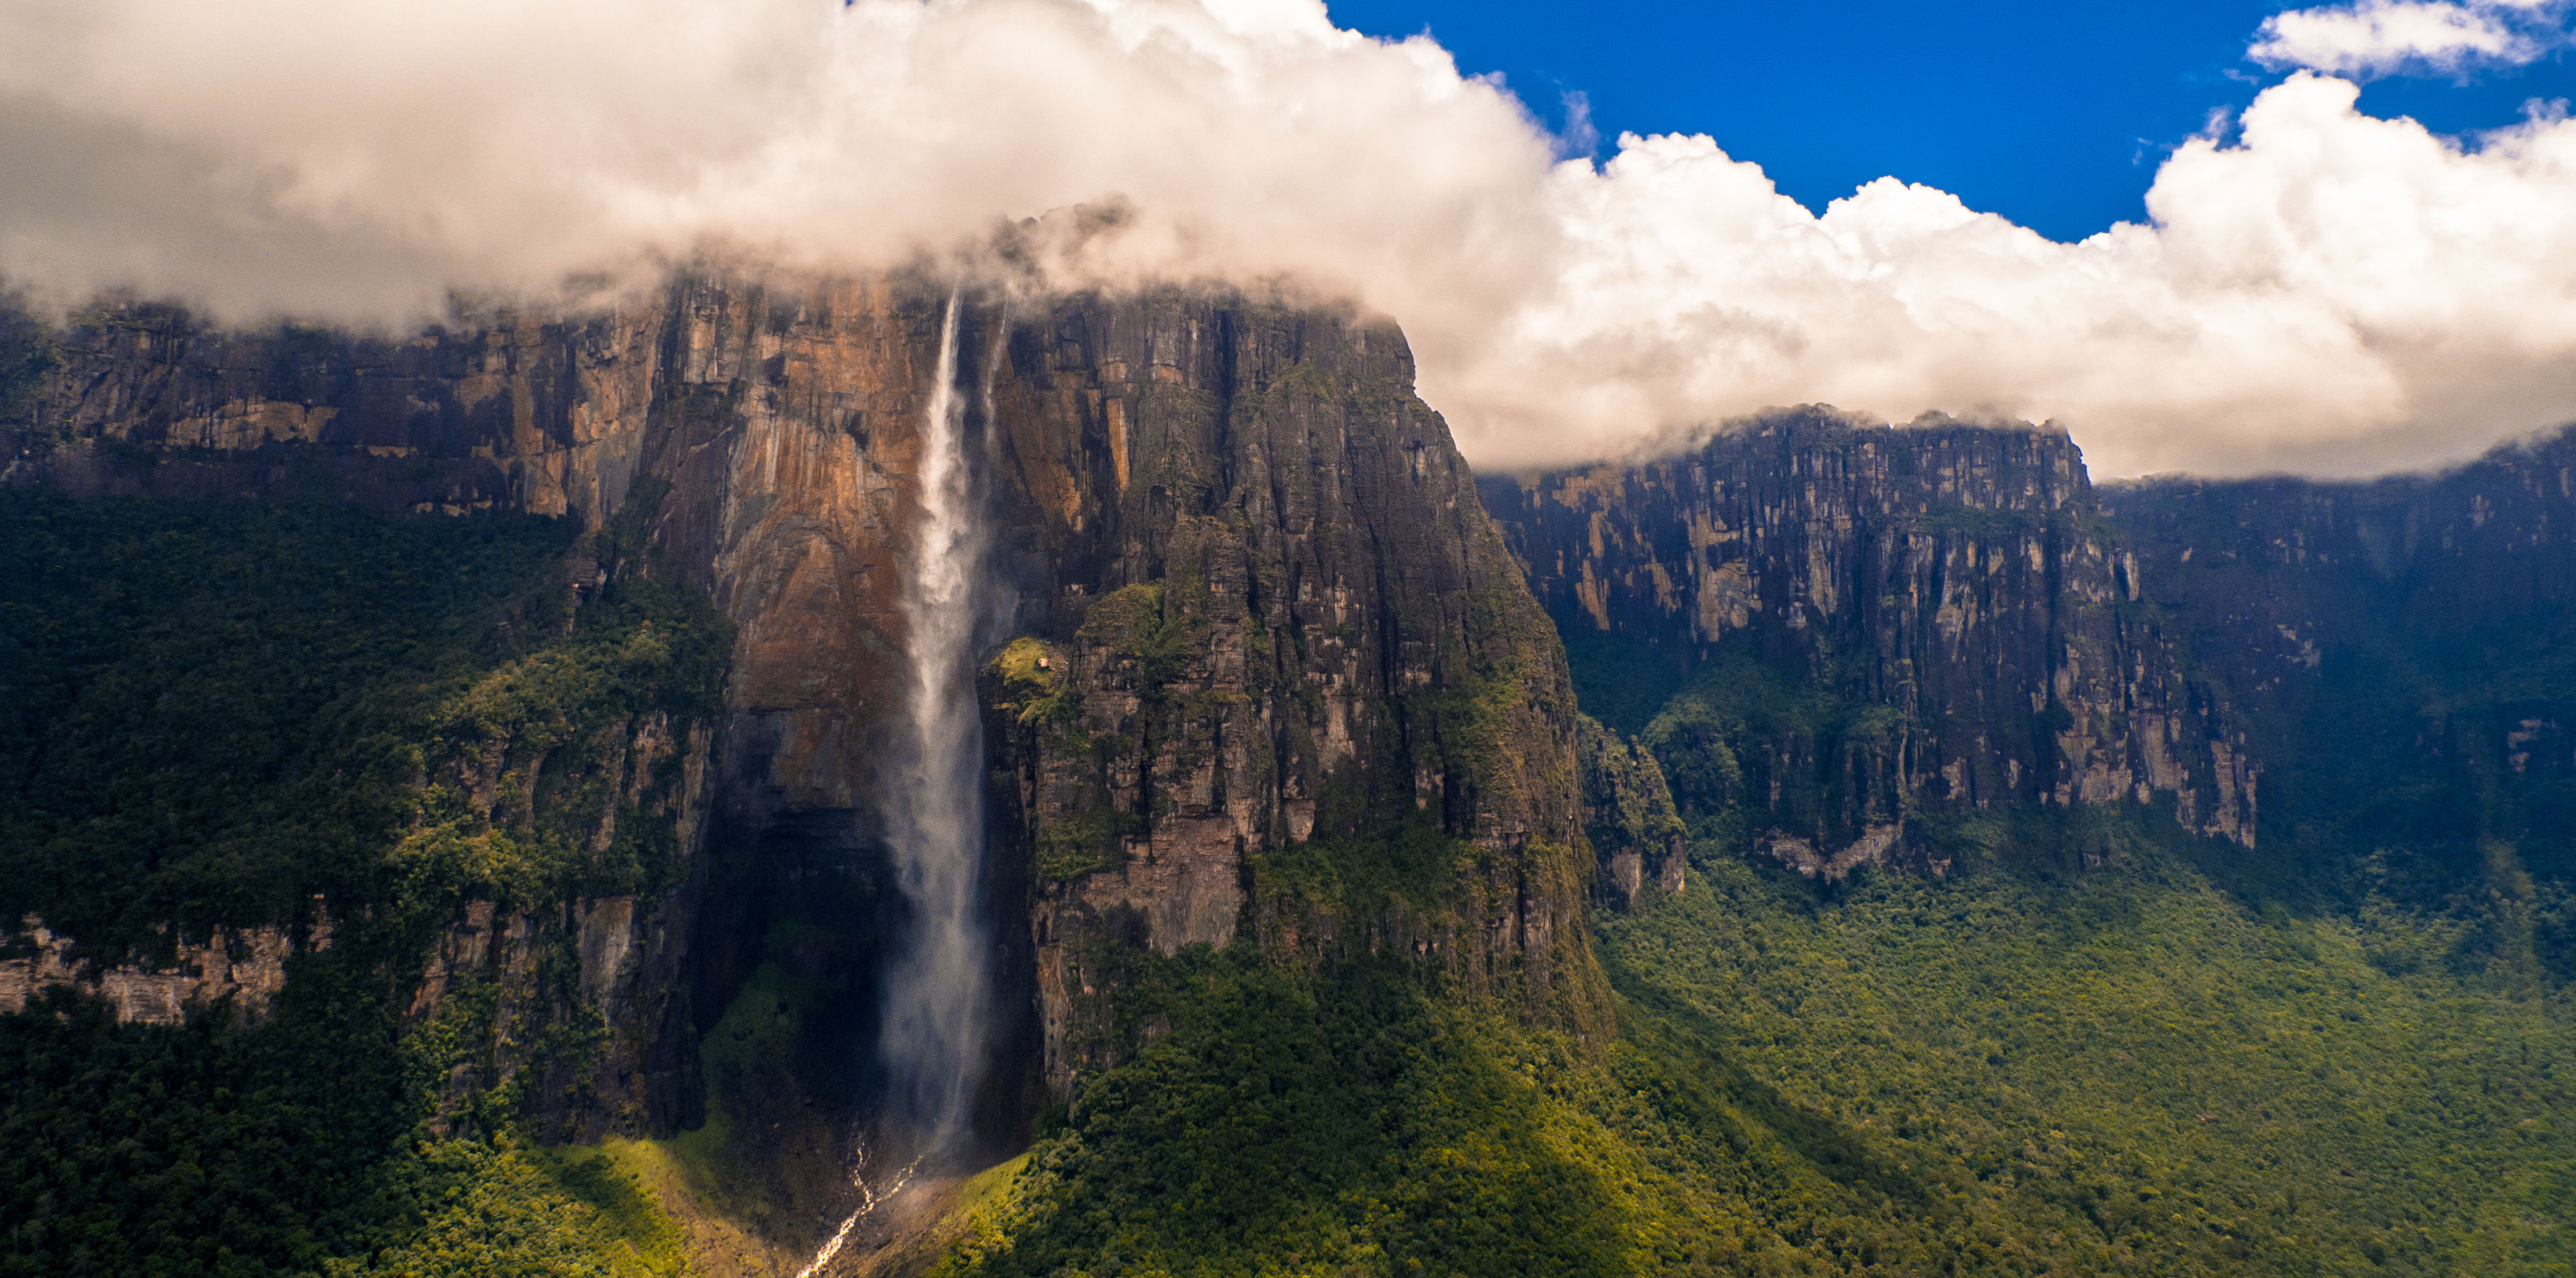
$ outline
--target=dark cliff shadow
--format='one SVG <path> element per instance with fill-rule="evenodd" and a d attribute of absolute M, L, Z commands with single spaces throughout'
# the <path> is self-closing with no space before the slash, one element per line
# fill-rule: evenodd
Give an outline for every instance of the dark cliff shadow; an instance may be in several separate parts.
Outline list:
<path fill-rule="evenodd" d="M 1939 1220 L 1949 1209 L 1931 1183 L 1871 1152 L 1855 1132 L 1828 1116 L 1801 1106 L 1729 1058 L 1723 1029 L 1679 995 L 1654 983 L 1604 946 L 1604 966 L 1621 1001 L 1620 1030 L 1627 1042 L 1658 1059 L 1668 1070 L 1695 1084 L 1701 1098 L 1694 1114 L 1703 1140 L 1740 1149 L 1750 1148 L 1755 1136 L 1743 1124 L 1753 1123 L 1830 1180 L 1845 1187 L 1871 1194 L 1908 1213 Z"/>

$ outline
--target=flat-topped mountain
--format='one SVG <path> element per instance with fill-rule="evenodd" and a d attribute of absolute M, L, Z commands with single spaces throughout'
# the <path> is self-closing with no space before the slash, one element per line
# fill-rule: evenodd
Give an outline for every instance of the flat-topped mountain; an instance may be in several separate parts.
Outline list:
<path fill-rule="evenodd" d="M 1404 337 L 1385 321 L 1213 292 L 1024 297 L 908 277 L 796 281 L 717 273 L 584 317 L 503 316 L 393 341 L 306 330 L 223 332 L 167 307 L 101 307 L 46 335 L 42 371 L 12 392 L 22 414 L 7 481 L 74 494 L 337 501 L 417 513 L 528 512 L 593 530 L 562 569 L 580 599 L 620 572 L 703 591 L 735 627 L 722 707 L 696 745 L 686 867 L 656 899 L 580 918 L 581 961 L 626 964 L 660 981 L 605 1009 L 574 1000 L 560 1015 L 611 1014 L 601 1069 L 624 1077 L 672 1061 L 766 960 L 763 938 L 786 921 L 838 920 L 798 953 L 839 1009 L 834 1034 L 856 1058 L 905 912 L 885 858 L 885 786 L 900 783 L 908 586 L 934 402 L 956 402 L 986 548 L 973 568 L 994 721 L 988 737 L 998 835 L 979 872 L 998 942 L 997 1070 L 981 1109 L 989 1141 L 1007 1145 L 1041 1106 L 1069 1099 L 1078 1074 L 1132 1051 L 1140 1013 L 1119 1003 L 1118 955 L 1247 941 L 1291 965 L 1383 951 L 1418 962 L 1428 986 L 1600 1038 L 1608 1031 L 1581 903 L 1588 875 L 1574 774 L 1575 715 L 1561 651 L 1480 505 L 1444 424 L 1415 397 Z M 1262 868 L 1290 845 L 1366 849 L 1417 829 L 1441 849 L 1402 899 L 1369 903 L 1317 894 Z M 456 937 L 545 925 L 549 903 L 517 899 L 496 924 L 488 901 L 457 904 Z M 501 957 L 489 943 L 451 938 L 422 998 Z M 668 1097 L 640 1114 L 592 1115 L 583 1129 L 667 1130 L 684 1111 Z M 25 911 L 47 910 L 41 885 L 21 885 Z"/>
<path fill-rule="evenodd" d="M 1666 460 L 1481 480 L 1482 492 L 1570 648 L 1604 683 L 1586 697 L 1677 753 L 1722 741 L 1726 792 L 1686 793 L 1685 801 L 1712 811 L 1748 795 L 1757 845 L 1808 871 L 1839 877 L 1857 863 L 1942 857 L 1907 842 L 1911 815 L 2026 805 L 2159 804 L 2190 829 L 2254 846 L 2260 766 L 2222 700 L 2192 679 L 2151 606 L 2135 559 L 2108 524 L 2073 441 L 2055 431 L 1948 424 L 1873 427 L 1820 409 L 1761 419 Z M 1819 692 L 1792 705 L 1766 692 L 1771 683 Z"/>
<path fill-rule="evenodd" d="M 1471 476 L 1385 320 L 1215 288 L 1065 295 L 907 274 L 828 279 L 706 269 L 584 314 L 473 316 L 405 337 L 216 328 L 165 306 L 0 319 L 0 879 L 0 1195 L 13 1213 L 0 1273 L 246 1272 L 1058 1275 L 1067 1273 L 2424 1272 L 2564 1256 L 2565 983 L 2576 976 L 2574 435 L 2400 480 L 2095 483 L 2062 432 L 1934 419 L 1894 428 L 1808 408 L 1740 424 L 1676 455 L 1534 475 Z"/>

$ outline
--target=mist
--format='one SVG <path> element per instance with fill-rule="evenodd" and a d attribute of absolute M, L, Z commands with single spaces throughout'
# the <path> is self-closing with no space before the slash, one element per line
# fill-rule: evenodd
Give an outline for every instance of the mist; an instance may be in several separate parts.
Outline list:
<path fill-rule="evenodd" d="M 2358 112 L 2351 82 L 2301 71 L 2167 158 L 2147 199 L 2150 220 L 2061 244 L 1930 188 L 1883 178 L 1812 214 L 1704 135 L 1622 136 L 1606 163 L 1572 158 L 1501 84 L 1466 75 L 1427 37 L 1387 42 L 1336 29 L 1314 0 L 454 0 L 0 1 L 0 277 L 57 301 L 114 288 L 177 298 L 221 318 L 403 326 L 436 318 L 455 289 L 545 302 L 573 281 L 640 280 L 711 247 L 815 269 L 863 270 L 970 252 L 1004 224 L 1086 204 L 1124 209 L 1118 225 L 1042 255 L 1053 285 L 1123 287 L 1157 280 L 1294 281 L 1396 317 L 1416 346 L 1422 390 L 1481 469 L 1567 464 L 1674 446 L 1698 429 L 1772 405 L 1818 401 L 1899 421 L 1927 411 L 2059 421 L 2103 474 L 2296 472 L 2345 476 L 2453 460 L 2576 417 L 2576 125 L 2548 110 L 2489 135 L 2455 140 Z"/>

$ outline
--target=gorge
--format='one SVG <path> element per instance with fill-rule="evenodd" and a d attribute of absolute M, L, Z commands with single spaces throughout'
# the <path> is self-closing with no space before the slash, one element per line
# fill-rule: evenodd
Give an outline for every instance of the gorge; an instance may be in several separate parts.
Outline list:
<path fill-rule="evenodd" d="M 2576 875 L 2576 682 L 2567 677 L 2576 437 L 2562 434 L 2435 478 L 2094 484 L 2062 432 L 1934 419 L 1894 428 L 1808 407 L 1733 425 L 1666 457 L 1542 474 L 1475 476 L 1414 388 L 1410 350 L 1391 322 L 1292 294 L 1198 287 L 1052 295 L 1001 272 L 824 278 L 706 263 L 594 314 L 469 314 L 413 336 L 217 329 L 174 308 L 115 301 L 5 329 L 10 650 L 44 676 L 13 687 L 0 917 L 29 920 L 0 964 L 0 1009 L 30 1063 L 155 1050 L 241 1095 L 328 1045 L 383 1077 L 262 1114 L 369 1114 L 334 1151 L 349 1184 L 260 1192 L 234 1171 L 141 1206 L 97 1186 L 154 1172 L 127 1145 L 220 1170 L 236 1153 L 134 1121 L 13 1169 L 22 1217 L 0 1272 L 177 1272 L 211 1238 L 255 1272 L 438 1272 L 434 1239 L 543 1272 L 869 1273 L 1356 1272 L 2253 1272 L 2350 1262 L 2437 1273 L 2490 1249 L 2536 1267 L 2563 1253 L 2565 984 L 2576 969 L 2563 885 Z M 2271 1045 L 2255 1066 L 2148 1024 L 2082 998 L 2176 998 L 2214 958 L 2213 998 Z M 255 732 L 213 716 L 139 756 L 102 743 L 183 695 L 282 708 Z M 2440 1144 L 2471 1150 L 2501 1188 L 2424 1191 L 2397 1159 Z M 29 1066 L 2 1121 L 59 1132 L 67 1082 Z M 2315 1073 L 2425 1059 L 2395 1100 Z M 2228 1140 L 2279 1148 L 2242 1184 L 2202 1165 Z M 2354 1170 L 2325 1149 L 2381 1117 L 2382 1162 Z M 2184 1059 L 2245 1105 L 2161 1095 Z M 1958 964 L 2010 997 L 1905 984 Z M 2119 1094 L 2109 1118 L 2050 1088 L 2078 1076 Z M 308 619 L 286 602 L 311 579 L 346 594 Z M 167 1005 L 90 998 L 150 978 Z M 1994 1086 L 1986 1118 L 1942 1107 Z"/>

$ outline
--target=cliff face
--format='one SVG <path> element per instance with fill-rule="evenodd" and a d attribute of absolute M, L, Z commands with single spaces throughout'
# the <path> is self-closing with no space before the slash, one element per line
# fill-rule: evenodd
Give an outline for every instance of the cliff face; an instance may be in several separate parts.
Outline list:
<path fill-rule="evenodd" d="M 489 1050 L 450 1081 L 450 1096 L 513 1079 L 530 1066 L 592 1080 L 567 1108 L 547 1085 L 527 1089 L 551 1124 L 574 1133 L 610 1117 L 621 1127 L 666 1129 L 686 1117 L 692 1029 L 709 1026 L 759 962 L 778 961 L 829 993 L 844 1029 L 820 1048 L 856 1060 L 886 901 L 868 808 L 902 637 L 893 604 L 919 414 L 937 338 L 936 297 L 899 298 L 885 281 L 800 286 L 784 299 L 755 279 L 692 277 L 623 308 L 572 320 L 480 316 L 397 343 L 302 331 L 224 333 L 162 308 L 105 309 L 51 335 L 52 369 L 30 393 L 10 478 L 78 493 L 342 500 L 415 511 L 526 510 L 607 530 L 642 475 L 655 486 L 654 508 L 623 531 L 628 570 L 674 577 L 711 594 L 739 626 L 726 716 L 714 731 L 683 739 L 694 780 L 680 853 L 690 872 L 662 898 L 579 899 L 495 913 L 492 901 L 461 901 L 409 1012 L 415 1025 L 435 1019 L 464 982 L 490 987 L 497 1007 Z M 610 1024 L 591 1061 L 534 1060 L 536 1031 L 596 1011 Z M 856 918 L 847 935 L 767 955 L 762 934 L 798 918 L 798 904 Z M 509 767 L 500 757 L 457 786 L 488 810 Z M 574 558 L 565 568 L 574 590 L 589 593 L 611 565 Z M 638 738 L 587 762 L 621 766 Z M 565 981 L 557 952 L 578 951 L 580 970 Z"/>
<path fill-rule="evenodd" d="M 302 328 L 246 333 L 211 328 L 184 312 L 160 306 L 102 306 L 42 338 L 52 367 L 37 384 L 9 398 L 36 441 L 11 462 L 11 478 L 76 492 L 204 496 L 345 497 L 371 506 L 449 512 L 500 508 L 597 516 L 614 506 L 636 471 L 647 406 L 656 384 L 661 324 L 652 312 L 620 312 L 581 324 L 502 318 L 391 341 Z"/>
<path fill-rule="evenodd" d="M 2026 804 L 2168 803 L 2186 826 L 2251 845 L 2258 766 L 2218 700 L 2185 679 L 2174 645 L 2142 600 L 2137 563 L 2111 539 L 2075 446 L 2061 434 L 1943 424 L 1872 428 L 1812 410 L 1780 415 L 1666 461 L 1482 481 L 1484 497 L 1570 646 L 1616 676 L 1603 701 L 1652 686 L 1627 728 L 1664 739 L 1701 730 L 1726 737 L 1723 785 L 1753 796 L 1756 845 L 1807 872 L 1838 877 L 1856 864 L 1902 854 L 1908 814 Z M 1792 705 L 1781 690 L 1803 685 L 1829 694 Z M 1742 671 L 1713 692 L 1708 672 Z M 1664 706 L 1697 675 L 1702 691 Z M 1687 803 L 1693 781 L 1676 773 L 1674 785 Z"/>
<path fill-rule="evenodd" d="M 1585 827 L 1599 864 L 1595 895 L 1609 906 L 1624 910 L 1634 907 L 1648 882 L 1666 894 L 1683 890 L 1688 869 L 1683 845 L 1687 827 L 1676 810 L 1662 765 L 1651 749 L 1587 717 L 1582 720 L 1578 752 L 1585 811 Z"/>
<path fill-rule="evenodd" d="M 73 938 L 56 935 L 39 916 L 28 915 L 7 942 L 14 956 L 0 961 L 0 1014 L 21 1012 L 48 987 L 66 987 L 105 1000 L 119 1023 L 172 1025 L 224 1003 L 239 1023 L 256 1024 L 266 1020 L 285 981 L 287 960 L 298 950 L 294 938 L 284 927 L 264 926 L 242 929 L 213 928 L 202 943 L 176 942 L 175 961 L 167 965 L 130 962 L 106 965 L 80 954 Z M 330 938 L 326 927 L 311 947 L 327 950 Z"/>
<path fill-rule="evenodd" d="M 444 1131 L 462 1102 L 478 1090 L 519 1084 L 538 1129 L 550 1139 L 596 1139 L 607 1132 L 671 1131 L 697 1110 L 687 984 L 706 869 L 703 862 L 712 725 L 653 714 L 634 722 L 612 722 L 592 738 L 530 750 L 498 733 L 441 779 L 464 798 L 474 824 L 526 836 L 537 832 L 541 801 L 591 853 L 604 853 L 617 841 L 619 825 L 658 824 L 679 856 L 664 877 L 678 881 L 647 890 L 536 901 L 524 892 L 507 912 L 479 894 L 465 899 L 441 934 L 405 1012 L 406 1026 L 418 1027 L 443 1017 L 459 1021 L 472 1047 L 449 1067 L 438 1125 Z M 607 1031 L 569 1052 L 594 1014 Z M 578 796 L 594 799 L 589 812 L 563 812 Z M 416 848 L 438 838 L 436 827 L 409 840 Z"/>
<path fill-rule="evenodd" d="M 1353 949 L 1414 951 L 1431 981 L 1580 1027 L 1599 1028 L 1601 1000 L 1580 917 L 1585 877 L 1571 697 L 1561 653 L 1474 493 L 1441 421 L 1412 397 L 1409 354 L 1391 326 L 1214 294 L 1007 300 L 996 292 L 959 306 L 959 378 L 994 536 L 995 646 L 1017 634 L 1045 653 L 1057 696 L 1045 717 L 1010 715 L 989 740 L 1002 825 L 987 876 L 1006 940 L 1007 992 L 1032 1008 L 1018 1047 L 1061 1090 L 1077 1068 L 1067 1026 L 1115 1021 L 1114 955 L 1253 941 L 1285 960 Z M 52 369 L 25 393 L 6 481 L 92 494 L 338 498 L 402 510 L 533 510 L 607 529 L 644 480 L 657 501 L 624 535 L 628 570 L 703 587 L 738 627 L 724 718 L 706 745 L 695 877 L 668 903 L 576 901 L 511 919 L 462 906 L 423 987 L 423 1017 L 457 973 L 510 970 L 526 937 L 576 939 L 584 960 L 572 1003 L 607 1014 L 614 1039 L 674 1048 L 765 961 L 826 994 L 821 1051 L 862 1060 L 881 937 L 894 920 L 876 804 L 900 699 L 901 587 L 948 290 L 916 278 L 796 282 L 700 273 L 619 308 L 574 320 L 487 316 L 397 342 L 300 331 L 219 333 L 167 309 L 102 309 L 51 335 Z M 1400 824 L 1456 841 L 1443 886 L 1455 908 L 1393 918 L 1262 898 L 1262 857 L 1295 845 L 1375 838 Z M 611 565 L 576 560 L 567 571 L 583 591 Z M 1094 1034 L 1092 1061 L 1122 1050 Z"/>
<path fill-rule="evenodd" d="M 2576 606 L 2576 432 L 2563 432 L 2527 446 L 2510 446 L 2447 473 L 2339 483 L 2278 478 L 2238 481 L 2157 480 L 2105 489 L 2100 502 L 2164 597 L 2188 618 L 2201 661 L 2248 705 L 2277 703 L 2320 667 L 2326 648 L 2405 637 L 2421 643 L 2459 642 L 2562 617 Z"/>
<path fill-rule="evenodd" d="M 2337 484 L 2285 479 L 2150 482 L 2107 489 L 2101 498 L 2200 670 L 2255 726 L 2257 747 L 2272 761 L 2285 824 L 2312 842 L 2431 851 L 2474 865 L 2507 850 L 2554 878 L 2576 870 L 2576 701 L 2562 653 L 2576 633 L 2576 432 L 2563 432 L 2440 474 Z"/>
<path fill-rule="evenodd" d="M 1480 505 L 1442 422 L 1411 395 L 1413 369 L 1401 334 L 1385 323 L 1197 295 L 1161 295 L 1134 301 L 1069 300 L 1009 321 L 988 394 L 1029 635 L 987 672 L 996 771 L 1027 860 L 1049 1083 L 1062 1094 L 1079 1068 L 1116 1059 L 1115 976 L 1123 945 L 1161 952 L 1247 941 L 1285 962 L 1353 948 L 1407 950 L 1454 991 L 1598 1031 L 1600 998 L 1583 931 L 1571 692 L 1560 651 Z M 1356 912 L 1276 893 L 1264 859 L 1296 844 L 1380 840 L 1417 825 L 1459 845 L 1440 885 L 1455 910 Z"/>

